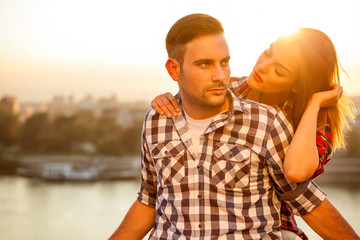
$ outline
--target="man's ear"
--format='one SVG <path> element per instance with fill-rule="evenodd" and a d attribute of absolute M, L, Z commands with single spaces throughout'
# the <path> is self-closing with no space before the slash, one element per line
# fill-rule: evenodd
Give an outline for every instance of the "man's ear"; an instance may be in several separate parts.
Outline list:
<path fill-rule="evenodd" d="M 166 63 L 165 66 L 169 74 L 174 81 L 179 81 L 180 79 L 180 63 L 176 60 L 172 58 L 169 58 Z"/>

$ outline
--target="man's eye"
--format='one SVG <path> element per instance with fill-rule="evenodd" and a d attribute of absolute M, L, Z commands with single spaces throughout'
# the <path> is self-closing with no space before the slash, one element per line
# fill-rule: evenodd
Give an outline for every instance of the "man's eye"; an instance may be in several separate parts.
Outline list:
<path fill-rule="evenodd" d="M 205 68 L 209 66 L 209 63 L 207 62 L 201 62 L 203 63 L 199 63 L 198 66 L 201 68 Z"/>
<path fill-rule="evenodd" d="M 229 61 L 227 59 L 226 61 L 222 61 L 221 64 L 224 68 L 225 67 L 229 65 Z"/>

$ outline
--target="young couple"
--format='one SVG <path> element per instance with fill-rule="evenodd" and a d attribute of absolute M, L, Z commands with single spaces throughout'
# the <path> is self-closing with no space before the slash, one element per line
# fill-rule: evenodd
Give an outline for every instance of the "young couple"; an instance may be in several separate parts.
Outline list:
<path fill-rule="evenodd" d="M 138 196 L 125 218 L 110 239 L 141 239 L 151 229 L 150 239 L 293 239 L 306 237 L 296 225 L 293 214 L 300 215 L 323 239 L 359 239 L 358 235 L 326 198 L 324 193 L 310 180 L 323 172 L 323 167 L 331 157 L 333 149 L 343 144 L 342 132 L 347 118 L 353 116 L 351 104 L 342 94 L 342 89 L 339 85 L 339 65 L 334 47 L 330 39 L 322 32 L 312 29 L 301 29 L 294 34 L 281 37 L 262 53 L 248 78 L 230 78 L 230 55 L 221 23 L 213 17 L 202 14 L 191 14 L 178 20 L 169 31 L 166 40 L 166 46 L 169 57 L 166 67 L 171 78 L 177 82 L 180 90 L 175 98 L 168 94 L 157 97 L 152 103 L 154 109 L 146 115 L 142 137 L 142 157 L 141 186 Z"/>

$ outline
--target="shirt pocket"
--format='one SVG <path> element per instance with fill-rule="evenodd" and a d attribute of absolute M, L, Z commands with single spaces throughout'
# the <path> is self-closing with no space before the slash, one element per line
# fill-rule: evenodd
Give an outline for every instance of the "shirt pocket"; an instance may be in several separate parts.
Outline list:
<path fill-rule="evenodd" d="M 219 188 L 232 189 L 239 188 L 243 188 L 249 185 L 250 171 L 250 162 L 251 150 L 243 146 L 234 144 L 222 143 L 218 143 L 213 155 L 212 161 L 211 178 L 215 185 Z"/>
<path fill-rule="evenodd" d="M 185 162 L 186 154 L 185 147 L 181 141 L 171 141 L 167 142 L 163 142 L 156 145 L 152 151 L 152 155 L 154 159 L 156 168 L 158 172 L 158 177 L 165 185 L 172 184 L 180 183 L 184 179 L 185 175 Z"/>

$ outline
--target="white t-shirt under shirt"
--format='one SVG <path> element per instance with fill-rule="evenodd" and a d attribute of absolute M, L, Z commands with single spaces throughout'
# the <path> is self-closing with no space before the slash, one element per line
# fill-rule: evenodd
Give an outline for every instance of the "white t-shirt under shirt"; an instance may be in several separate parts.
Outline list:
<path fill-rule="evenodd" d="M 204 132 L 212 121 L 213 117 L 209 117 L 211 118 L 197 120 L 192 118 L 184 111 L 185 113 L 185 117 L 187 124 L 188 129 L 191 136 L 192 141 L 193 145 L 193 150 L 195 154 L 196 155 L 197 155 L 199 148 L 198 150 L 200 143 L 200 137 Z"/>

